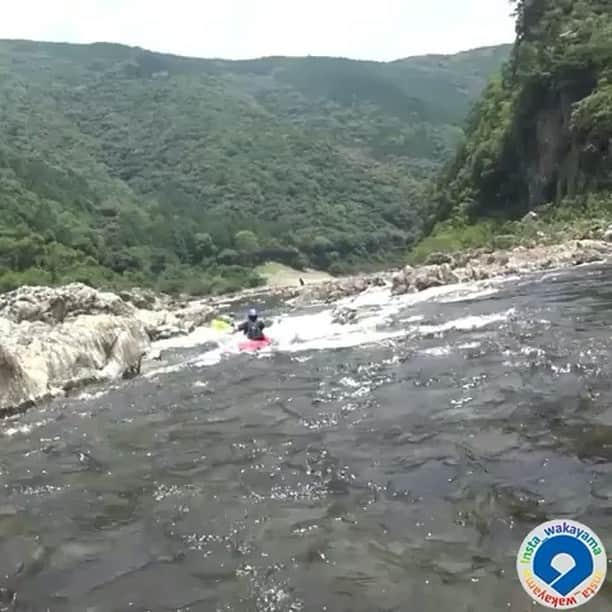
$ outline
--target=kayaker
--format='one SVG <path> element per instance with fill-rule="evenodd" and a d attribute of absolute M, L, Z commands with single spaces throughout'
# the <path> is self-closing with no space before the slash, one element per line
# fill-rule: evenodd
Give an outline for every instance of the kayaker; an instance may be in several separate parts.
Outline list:
<path fill-rule="evenodd" d="M 248 311 L 247 320 L 242 323 L 235 328 L 233 332 L 243 332 L 249 340 L 261 340 L 266 339 L 263 330 L 265 327 L 265 323 L 258 319 L 258 314 L 256 309 L 252 308 Z"/>

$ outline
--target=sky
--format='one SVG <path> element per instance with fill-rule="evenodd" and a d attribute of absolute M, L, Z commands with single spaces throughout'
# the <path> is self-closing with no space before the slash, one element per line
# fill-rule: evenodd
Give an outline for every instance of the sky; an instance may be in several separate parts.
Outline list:
<path fill-rule="evenodd" d="M 197 57 L 243 59 L 274 55 L 301 56 L 310 54 L 385 61 L 429 53 L 452 53 L 477 47 L 513 41 L 514 25 L 509 0 L 300 0 L 130 0 L 18 0 L 3 7 L 0 22 L 0 38 L 86 43 L 95 42 L 116 42 L 157 51 Z"/>

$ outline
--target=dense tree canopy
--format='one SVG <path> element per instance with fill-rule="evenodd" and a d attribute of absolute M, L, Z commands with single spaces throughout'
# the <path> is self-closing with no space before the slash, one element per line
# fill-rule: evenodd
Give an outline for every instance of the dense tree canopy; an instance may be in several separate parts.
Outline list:
<path fill-rule="evenodd" d="M 392 260 L 422 235 L 432 206 L 424 195 L 424 183 L 461 143 L 463 115 L 510 50 L 503 46 L 450 56 L 432 56 L 380 63 L 328 58 L 273 58 L 236 62 L 180 58 L 117 45 L 99 44 L 85 46 L 0 40 L 0 291 L 24 282 L 61 282 L 74 279 L 99 284 L 156 284 L 164 290 L 219 291 L 260 282 L 252 268 L 261 261 L 274 260 L 298 267 L 311 265 L 337 272 Z"/>
<path fill-rule="evenodd" d="M 607 0 L 519 0 L 514 2 L 517 16 L 517 39 L 502 75 L 492 81 L 472 111 L 468 124 L 466 141 L 438 181 L 439 218 L 444 219 L 451 215 L 456 219 L 478 220 L 485 216 L 510 219 L 523 215 L 526 211 L 547 203 L 558 203 L 590 193 L 608 193 L 612 184 L 612 2 Z"/>

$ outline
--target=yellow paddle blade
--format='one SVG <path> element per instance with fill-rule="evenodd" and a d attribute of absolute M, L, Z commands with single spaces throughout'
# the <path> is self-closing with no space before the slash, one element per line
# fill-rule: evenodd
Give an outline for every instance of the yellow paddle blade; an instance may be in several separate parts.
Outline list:
<path fill-rule="evenodd" d="M 211 323 L 211 327 L 219 331 L 226 331 L 232 329 L 231 325 L 225 321 L 220 319 L 214 319 Z"/>

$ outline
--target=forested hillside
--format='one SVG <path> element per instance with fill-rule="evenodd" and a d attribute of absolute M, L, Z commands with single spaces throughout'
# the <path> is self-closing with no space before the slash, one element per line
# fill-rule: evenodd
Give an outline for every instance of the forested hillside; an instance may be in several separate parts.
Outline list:
<path fill-rule="evenodd" d="M 273 260 L 299 267 L 309 265 L 335 272 L 393 261 L 420 237 L 434 210 L 423 193 L 425 182 L 453 153 L 462 140 L 465 113 L 510 52 L 507 46 L 476 50 L 454 56 L 428 56 L 383 63 L 327 58 L 272 58 L 237 62 L 181 58 L 113 44 L 75 45 L 0 40 L 0 291 L 21 283 L 83 281 L 99 285 L 154 284 L 163 290 L 218 291 L 261 282 L 252 269 L 260 261 Z"/>
<path fill-rule="evenodd" d="M 429 242 L 431 247 L 461 247 L 471 240 L 482 241 L 497 233 L 520 235 L 522 229 L 510 222 L 535 209 L 543 213 L 541 231 L 562 220 L 567 231 L 579 221 L 612 217 L 612 0 L 520 0 L 515 3 L 517 15 L 517 38 L 509 61 L 499 77 L 493 79 L 471 113 L 467 129 L 467 138 L 456 157 L 439 178 L 437 198 L 440 222 Z"/>

